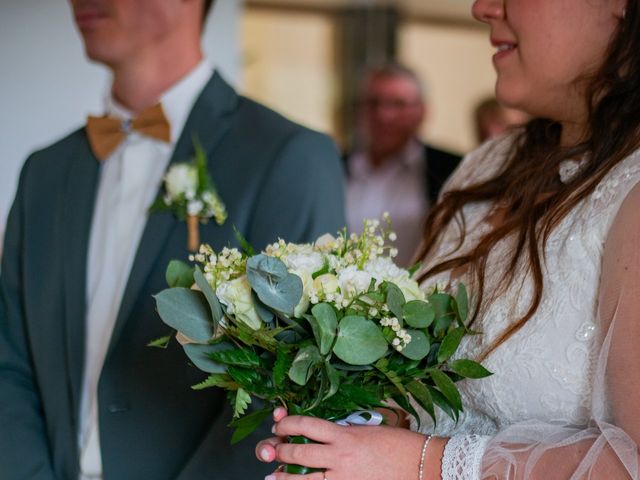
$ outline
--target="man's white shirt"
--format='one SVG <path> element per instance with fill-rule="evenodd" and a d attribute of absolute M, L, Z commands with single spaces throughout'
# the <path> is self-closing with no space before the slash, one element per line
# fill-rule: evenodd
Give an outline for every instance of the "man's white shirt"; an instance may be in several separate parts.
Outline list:
<path fill-rule="evenodd" d="M 79 440 L 80 460 L 80 480 L 102 480 L 102 463 L 99 432 L 97 387 L 114 326 L 128 279 L 147 220 L 149 208 L 155 199 L 176 144 L 195 102 L 213 73 L 213 66 L 204 59 L 195 68 L 163 94 L 160 101 L 171 126 L 171 142 L 167 143 L 132 132 L 102 164 L 100 174 L 89 242 L 87 265 L 87 306 L 84 373 L 81 396 Z M 128 120 L 133 116 L 109 95 L 106 101 L 106 114 Z"/>
<path fill-rule="evenodd" d="M 349 231 L 361 233 L 363 219 L 381 218 L 384 211 L 389 213 L 393 223 L 393 230 L 397 233 L 398 239 L 395 244 L 399 252 L 396 261 L 402 266 L 408 266 L 423 235 L 423 226 L 429 206 L 425 168 L 426 164 L 423 145 L 414 139 L 397 156 L 390 158 L 378 168 L 372 166 L 365 152 L 356 152 L 348 160 L 349 173 L 346 196 L 346 211 Z"/>

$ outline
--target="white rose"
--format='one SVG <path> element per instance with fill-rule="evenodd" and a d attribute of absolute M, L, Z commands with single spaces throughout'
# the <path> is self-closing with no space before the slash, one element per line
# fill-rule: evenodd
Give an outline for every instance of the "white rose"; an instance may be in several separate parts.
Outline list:
<path fill-rule="evenodd" d="M 367 291 L 372 278 L 371 274 L 365 271 L 357 269 L 357 266 L 349 266 L 341 271 L 338 275 L 338 281 L 340 285 L 341 293 L 346 297 L 350 298 Z"/>
<path fill-rule="evenodd" d="M 330 251 L 336 244 L 336 239 L 332 235 L 327 233 L 321 236 L 315 241 L 314 245 L 318 250 L 323 251 Z"/>
<path fill-rule="evenodd" d="M 316 272 L 322 269 L 324 265 L 324 259 L 323 255 L 317 252 L 310 251 L 308 252 L 298 252 L 292 253 L 283 258 L 283 261 L 290 271 L 294 271 L 298 272 L 303 271 L 311 275 Z"/>
<path fill-rule="evenodd" d="M 413 300 L 425 300 L 425 294 L 420 288 L 417 282 L 410 277 L 409 272 L 396 266 L 390 258 L 386 257 L 379 257 L 366 263 L 363 269 L 376 279 L 378 284 L 384 281 L 391 282 L 398 286 L 403 293 L 407 302 Z"/>
<path fill-rule="evenodd" d="M 246 276 L 243 276 L 228 282 L 223 282 L 216 288 L 216 295 L 221 303 L 227 307 L 227 314 L 232 315 L 238 321 L 255 330 L 261 328 L 262 322 L 255 309 L 252 297 L 250 285 Z"/>
<path fill-rule="evenodd" d="M 303 314 L 307 312 L 310 302 L 310 291 L 313 286 L 313 281 L 311 273 L 305 270 L 291 270 L 291 273 L 295 274 L 302 280 L 303 286 L 303 293 L 301 298 L 294 310 L 293 316 L 296 318 L 301 318 Z"/>
<path fill-rule="evenodd" d="M 335 275 L 327 273 L 319 276 L 313 281 L 313 288 L 317 291 L 323 292 L 326 294 L 336 293 L 339 290 L 340 286 L 338 279 Z"/>
<path fill-rule="evenodd" d="M 193 166 L 184 164 L 178 164 L 171 167 L 165 176 L 165 183 L 168 194 L 171 198 L 175 198 L 189 191 L 193 191 L 197 190 L 198 182 L 198 177 L 196 169 Z"/>

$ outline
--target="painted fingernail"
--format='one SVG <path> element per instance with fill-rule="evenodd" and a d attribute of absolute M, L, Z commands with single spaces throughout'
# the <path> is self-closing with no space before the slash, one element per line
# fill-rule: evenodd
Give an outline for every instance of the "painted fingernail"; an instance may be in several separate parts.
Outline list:
<path fill-rule="evenodd" d="M 271 433 L 274 434 L 276 433 L 276 426 L 275 424 L 272 426 Z"/>
<path fill-rule="evenodd" d="M 270 475 L 266 476 L 264 480 L 276 480 L 276 479 L 275 475 Z"/>
<path fill-rule="evenodd" d="M 283 411 L 283 409 L 282 407 L 278 407 L 274 410 L 273 414 L 274 418 L 277 418 L 282 415 Z"/>
<path fill-rule="evenodd" d="M 269 461 L 271 460 L 270 456 L 270 452 L 268 448 L 262 448 L 260 451 L 260 457 L 265 461 Z"/>

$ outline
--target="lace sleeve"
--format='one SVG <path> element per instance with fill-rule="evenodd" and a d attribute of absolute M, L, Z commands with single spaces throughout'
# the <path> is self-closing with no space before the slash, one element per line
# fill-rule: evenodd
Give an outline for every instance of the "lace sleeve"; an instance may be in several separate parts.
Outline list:
<path fill-rule="evenodd" d="M 640 479 L 638 446 L 640 442 L 640 416 L 637 408 L 640 403 L 640 284 L 640 222 L 640 184 L 637 184 L 625 199 L 607 236 L 602 259 L 602 273 L 600 281 L 598 319 L 604 333 L 597 347 L 599 351 L 597 369 L 592 389 L 591 420 L 586 427 L 531 420 L 506 427 L 489 439 L 473 437 L 452 438 L 445 452 L 443 479 L 511 479 L 515 480 L 631 478 Z M 483 456 L 478 468 L 475 460 L 479 454 Z"/>

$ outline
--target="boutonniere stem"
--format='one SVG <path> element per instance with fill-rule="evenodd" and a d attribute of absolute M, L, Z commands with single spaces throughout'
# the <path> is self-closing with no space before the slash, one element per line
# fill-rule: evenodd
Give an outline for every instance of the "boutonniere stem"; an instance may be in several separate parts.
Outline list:
<path fill-rule="evenodd" d="M 172 165 L 164 176 L 164 183 L 165 195 L 157 200 L 151 208 L 151 211 L 170 211 L 178 218 L 186 222 L 187 228 L 187 247 L 189 251 L 194 252 L 198 251 L 200 243 L 199 223 L 207 223 L 212 217 L 218 225 L 223 225 L 227 217 L 226 208 L 218 194 L 213 181 L 208 171 L 206 155 L 199 141 L 194 138 L 195 157 L 191 161 Z"/>

